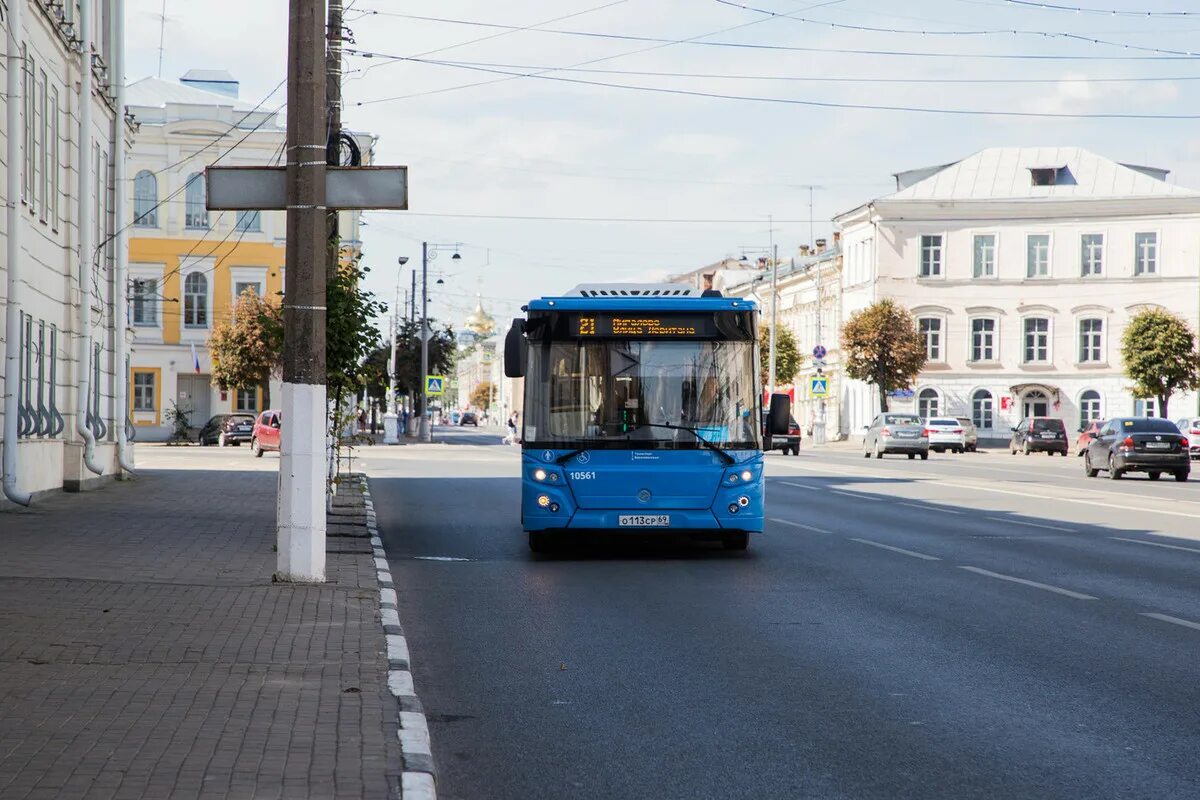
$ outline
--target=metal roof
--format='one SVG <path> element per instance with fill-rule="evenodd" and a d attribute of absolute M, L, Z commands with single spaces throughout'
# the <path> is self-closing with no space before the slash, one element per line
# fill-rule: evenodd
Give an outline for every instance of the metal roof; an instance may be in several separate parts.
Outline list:
<path fill-rule="evenodd" d="M 254 105 L 227 95 L 153 77 L 147 77 L 129 84 L 126 90 L 126 102 L 128 106 L 135 107 L 162 108 L 169 104 L 209 106 L 226 106 L 238 111 L 248 112 L 254 109 Z"/>

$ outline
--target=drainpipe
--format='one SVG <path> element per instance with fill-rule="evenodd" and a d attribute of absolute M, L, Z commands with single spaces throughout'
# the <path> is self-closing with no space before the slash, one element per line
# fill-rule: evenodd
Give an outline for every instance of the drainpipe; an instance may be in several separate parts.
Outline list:
<path fill-rule="evenodd" d="M 114 134 L 112 146 L 114 169 L 114 246 L 116 255 L 112 279 L 114 304 L 114 341 L 115 409 L 114 420 L 119 466 L 128 473 L 134 473 L 133 456 L 127 437 L 129 371 L 128 366 L 127 313 L 128 291 L 127 286 L 128 256 L 125 227 L 126 222 L 125 105 L 125 0 L 117 0 L 113 4 L 111 31 L 113 60 L 112 79 L 114 83 L 116 112 L 113 127 Z"/>
<path fill-rule="evenodd" d="M 21 347 L 19 286 L 21 211 L 20 203 L 22 151 L 23 141 L 20 112 L 22 107 L 24 64 L 20 57 L 23 2 L 12 3 L 9 11 L 7 43 L 7 161 L 7 271 L 6 276 L 7 300 L 5 326 L 5 376 L 3 445 L 3 493 L 10 501 L 28 507 L 32 498 L 30 493 L 18 489 L 18 408 Z"/>
<path fill-rule="evenodd" d="M 77 397 L 75 413 L 75 428 L 84 441 L 83 462 L 91 472 L 102 476 L 104 468 L 95 461 L 95 436 L 87 420 L 90 398 L 92 344 L 91 335 L 92 319 L 91 315 L 92 267 L 93 250 L 90 199 L 90 191 L 92 136 L 91 123 L 93 73 L 91 59 L 91 43 L 92 33 L 90 0 L 79 0 L 80 37 L 82 41 L 80 91 L 78 199 L 80 321 L 79 342 L 79 360 L 77 366 Z"/>

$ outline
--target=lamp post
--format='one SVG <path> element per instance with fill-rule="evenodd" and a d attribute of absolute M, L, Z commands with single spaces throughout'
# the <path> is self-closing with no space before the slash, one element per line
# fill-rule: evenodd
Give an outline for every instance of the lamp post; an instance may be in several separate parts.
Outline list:
<path fill-rule="evenodd" d="M 429 363 L 428 291 L 427 286 L 428 266 L 429 262 L 436 259 L 438 248 L 454 248 L 453 260 L 461 260 L 459 251 L 461 245 L 457 243 L 445 244 L 422 242 L 422 285 L 421 290 L 422 300 L 421 323 L 421 365 L 420 384 L 417 392 L 419 420 L 419 441 L 430 442 L 432 438 L 431 421 L 427 415 L 428 398 L 426 393 Z"/>
<path fill-rule="evenodd" d="M 398 259 L 398 264 L 401 270 L 398 269 L 395 293 L 395 302 L 389 320 L 389 346 L 388 377 L 386 399 L 386 408 L 384 416 L 384 444 L 399 444 L 398 415 L 398 399 L 395 386 L 395 379 L 397 356 L 396 344 L 398 316 L 400 305 L 400 277 L 401 271 L 409 259 L 401 255 Z"/>
<path fill-rule="evenodd" d="M 746 261 L 746 253 L 750 252 L 761 253 L 765 252 L 771 260 L 772 275 L 771 280 L 771 293 L 769 339 L 768 394 L 774 394 L 776 378 L 776 342 L 777 308 L 778 250 L 773 238 L 773 218 L 768 216 L 770 242 L 767 248 L 743 248 L 741 257 L 738 261 Z"/>

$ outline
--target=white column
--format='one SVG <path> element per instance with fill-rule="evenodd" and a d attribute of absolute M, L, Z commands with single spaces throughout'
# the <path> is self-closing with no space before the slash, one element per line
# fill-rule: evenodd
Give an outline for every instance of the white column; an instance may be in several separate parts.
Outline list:
<path fill-rule="evenodd" d="M 282 389 L 282 420 L 279 476 L 277 579 L 290 582 L 325 582 L 326 517 L 324 492 L 312 491 L 312 487 L 322 487 L 326 480 L 326 387 L 322 384 L 300 384 L 284 383 Z"/>

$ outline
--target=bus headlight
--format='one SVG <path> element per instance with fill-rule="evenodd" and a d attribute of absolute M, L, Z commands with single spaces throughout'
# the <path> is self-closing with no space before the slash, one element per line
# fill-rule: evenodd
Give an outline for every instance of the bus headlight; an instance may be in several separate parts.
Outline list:
<path fill-rule="evenodd" d="M 547 472 L 543 469 L 539 468 L 533 471 L 533 476 L 535 480 L 540 482 L 545 481 L 547 477 Z"/>
<path fill-rule="evenodd" d="M 741 479 L 747 482 L 751 480 L 754 474 L 749 470 L 744 470 L 741 474 Z"/>

